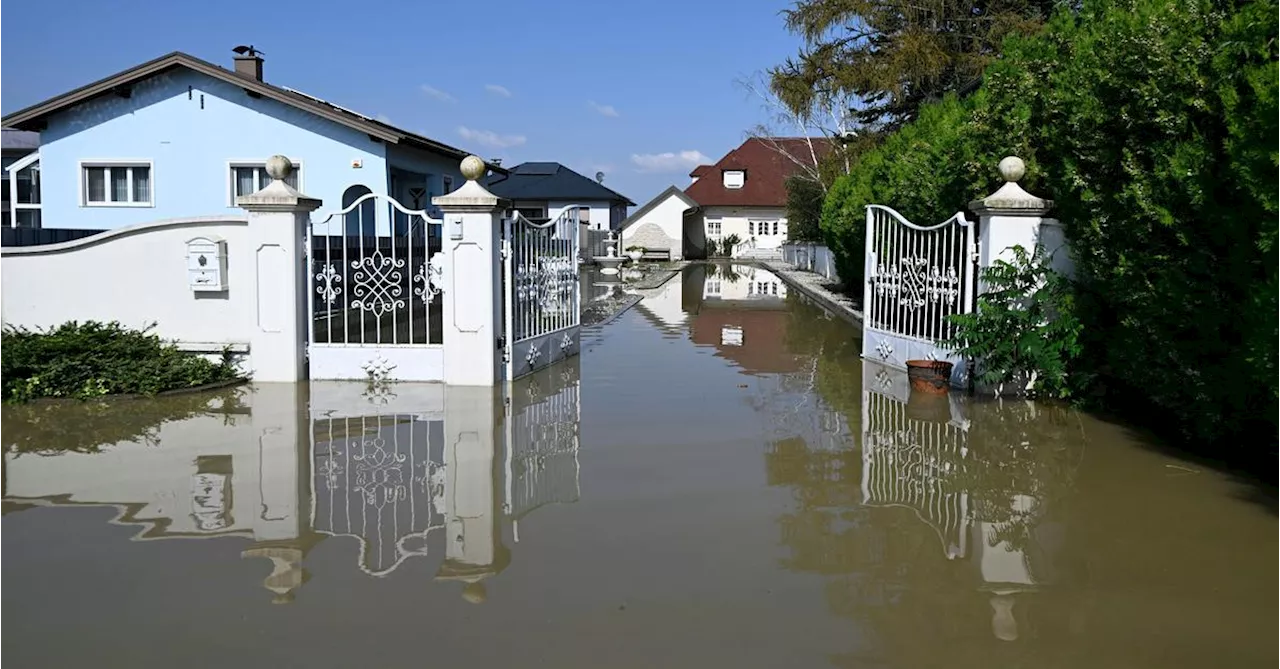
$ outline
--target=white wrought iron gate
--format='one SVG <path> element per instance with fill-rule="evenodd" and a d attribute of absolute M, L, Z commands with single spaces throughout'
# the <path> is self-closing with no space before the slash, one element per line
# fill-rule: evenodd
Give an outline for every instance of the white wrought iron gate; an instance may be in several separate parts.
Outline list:
<path fill-rule="evenodd" d="M 578 353 L 580 349 L 580 291 L 578 259 L 580 244 L 579 206 L 568 206 L 557 218 L 544 222 L 530 221 L 514 209 L 504 222 L 503 250 L 504 316 L 503 334 L 506 380 L 511 381 Z"/>
<path fill-rule="evenodd" d="M 867 208 L 864 301 L 864 334 L 861 356 L 898 369 L 905 369 L 907 360 L 925 359 L 946 360 L 953 363 L 952 383 L 961 386 L 967 384 L 969 370 L 961 357 L 939 346 L 939 342 L 952 338 L 956 331 L 948 316 L 973 312 L 975 299 L 976 255 L 974 224 L 958 213 L 940 224 L 928 227 L 917 226 L 889 207 L 870 204 Z"/>
<path fill-rule="evenodd" d="M 375 379 L 437 382 L 443 378 L 441 295 L 444 257 L 439 220 L 429 218 L 424 210 L 410 210 L 386 195 L 366 194 L 341 210 L 312 219 L 307 244 L 311 302 L 310 335 L 308 349 L 309 376 L 313 379 Z"/>

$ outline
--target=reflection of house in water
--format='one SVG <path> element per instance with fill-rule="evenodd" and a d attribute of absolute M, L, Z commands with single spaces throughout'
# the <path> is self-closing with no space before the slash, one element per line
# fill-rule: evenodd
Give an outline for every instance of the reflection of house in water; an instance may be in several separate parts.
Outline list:
<path fill-rule="evenodd" d="M 690 337 L 695 344 L 717 348 L 718 355 L 736 364 L 746 374 L 784 374 L 798 371 L 802 364 L 800 358 L 787 350 L 786 338 L 790 315 L 787 310 L 785 284 L 772 272 L 757 267 L 738 265 L 706 265 L 706 273 L 702 282 L 702 293 L 690 321 Z"/>
<path fill-rule="evenodd" d="M 435 384 L 397 384 L 374 390 L 360 384 L 316 382 L 309 385 L 264 384 L 238 392 L 239 400 L 224 408 L 214 401 L 200 411 L 149 428 L 159 445 L 139 439 L 106 444 L 99 453 L 17 454 L 12 445 L 36 425 L 6 419 L 5 492 L 6 513 L 30 506 L 98 505 L 119 508 L 116 524 L 139 525 L 135 539 L 199 538 L 235 535 L 254 542 L 241 555 L 269 559 L 273 570 L 263 583 L 283 603 L 308 579 L 302 565 L 308 551 L 327 536 L 348 538 L 357 567 L 373 577 L 386 576 L 410 558 L 436 560 L 438 580 L 462 580 L 468 601 L 484 599 L 483 579 L 503 571 L 511 557 L 502 541 L 502 527 L 547 503 L 577 501 L 578 395 L 576 358 L 520 380 L 514 388 L 505 431 L 503 399 L 489 389 L 449 388 Z M 41 418 L 73 421 L 82 404 L 50 407 L 67 415 Z"/>

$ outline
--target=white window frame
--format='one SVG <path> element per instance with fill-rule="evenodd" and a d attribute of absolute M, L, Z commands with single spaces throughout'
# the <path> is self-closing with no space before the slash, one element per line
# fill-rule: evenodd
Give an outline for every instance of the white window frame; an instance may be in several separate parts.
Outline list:
<path fill-rule="evenodd" d="M 724 170 L 722 177 L 723 186 L 727 189 L 731 189 L 735 190 L 743 188 L 745 184 L 746 175 L 745 170 Z M 735 178 L 731 180 L 731 175 L 735 175 Z"/>
<path fill-rule="evenodd" d="M 87 208 L 154 208 L 156 199 L 156 171 L 154 167 L 154 161 L 145 159 L 92 159 L 78 161 L 77 165 L 80 201 L 80 207 Z M 131 200 L 126 202 L 89 202 L 88 197 L 88 183 L 87 168 L 125 168 L 146 167 L 149 171 L 150 177 L 149 198 L 148 202 L 136 202 Z M 133 197 L 133 172 L 130 168 L 127 179 L 128 196 Z M 109 179 L 105 186 L 107 190 L 106 195 L 110 196 L 110 186 Z"/>
<path fill-rule="evenodd" d="M 42 206 L 42 193 L 37 192 L 40 203 L 19 203 L 17 199 L 17 176 L 19 172 L 36 163 L 40 163 L 40 154 L 37 150 L 16 161 L 7 168 L 10 191 L 9 202 L 10 208 L 8 225 L 12 228 L 17 228 L 17 213 L 19 209 L 32 210 L 40 210 Z"/>
<path fill-rule="evenodd" d="M 236 196 L 235 191 L 236 183 L 234 169 L 239 168 L 255 168 L 265 171 L 265 160 L 259 160 L 249 159 L 247 160 L 228 160 L 225 171 L 228 197 L 228 207 L 236 207 Z M 296 189 L 301 192 L 305 192 L 303 161 L 290 158 L 297 183 Z"/>
<path fill-rule="evenodd" d="M 712 238 L 719 238 L 723 234 L 722 225 L 722 219 L 718 218 L 708 218 L 706 221 L 706 234 Z"/>

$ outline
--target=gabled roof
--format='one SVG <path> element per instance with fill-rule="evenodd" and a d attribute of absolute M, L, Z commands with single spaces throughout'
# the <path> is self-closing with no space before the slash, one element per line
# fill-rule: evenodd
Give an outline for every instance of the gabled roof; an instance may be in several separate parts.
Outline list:
<path fill-rule="evenodd" d="M 605 201 L 635 206 L 630 199 L 558 163 L 552 162 L 526 162 L 510 168 L 506 174 L 493 174 L 488 177 L 486 186 L 494 195 L 513 200 L 553 200 L 570 202 L 593 201 Z"/>
<path fill-rule="evenodd" d="M 758 138 L 752 137 L 726 155 L 714 165 L 704 170 L 702 165 L 692 175 L 702 177 L 685 189 L 685 193 L 702 206 L 729 206 L 784 207 L 786 202 L 785 180 L 800 170 L 794 159 L 811 161 L 809 141 L 812 142 L 820 157 L 831 149 L 830 141 L 825 138 Z M 746 172 L 743 188 L 729 189 L 723 186 L 722 172 L 739 170 Z"/>
<path fill-rule="evenodd" d="M 698 203 L 684 193 L 685 192 L 673 185 L 669 187 L 628 217 L 620 224 L 619 229 L 625 229 L 664 201 L 670 197 L 674 196 L 681 200 L 689 208 L 695 208 L 699 206 Z"/>
<path fill-rule="evenodd" d="M 182 52 L 174 52 L 2 117 L 0 125 L 25 130 L 40 130 L 49 116 L 93 99 L 123 91 L 136 82 L 176 68 L 185 68 L 240 87 L 250 94 L 268 98 L 364 133 L 375 139 L 425 150 L 461 160 L 470 153 L 460 149 L 391 125 L 311 96 L 245 76 Z M 490 165 L 490 169 L 502 173 L 502 168 Z"/>

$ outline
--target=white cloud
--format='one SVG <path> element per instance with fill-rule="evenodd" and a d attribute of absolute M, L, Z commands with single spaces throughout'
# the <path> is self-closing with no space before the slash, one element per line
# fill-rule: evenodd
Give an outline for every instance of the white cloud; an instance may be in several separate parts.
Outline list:
<path fill-rule="evenodd" d="M 503 86 L 495 84 L 485 84 L 485 90 L 490 93 L 501 97 L 508 98 L 512 97 L 512 93 L 510 90 Z"/>
<path fill-rule="evenodd" d="M 522 135 L 500 135 L 492 131 L 471 129 L 460 125 L 457 130 L 459 135 L 467 140 L 489 148 L 507 148 L 524 145 L 527 138 Z"/>
<path fill-rule="evenodd" d="M 611 105 L 603 105 L 592 101 L 588 101 L 588 106 L 603 116 L 614 118 L 620 116 L 619 112 Z"/>
<path fill-rule="evenodd" d="M 457 101 L 454 97 L 446 92 L 426 84 L 420 85 L 420 90 L 426 95 L 439 101 L 451 103 Z"/>
<path fill-rule="evenodd" d="M 713 162 L 709 157 L 696 150 L 685 150 L 677 152 L 669 152 L 653 154 L 632 154 L 631 161 L 641 172 L 671 172 L 691 169 L 699 165 Z"/>
<path fill-rule="evenodd" d="M 375 119 L 377 121 L 385 124 L 392 125 L 393 123 L 389 116 L 380 113 L 375 116 Z"/>

